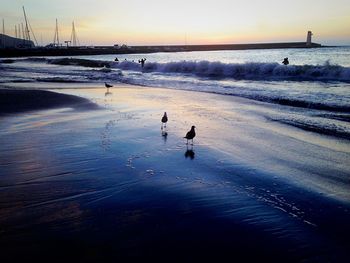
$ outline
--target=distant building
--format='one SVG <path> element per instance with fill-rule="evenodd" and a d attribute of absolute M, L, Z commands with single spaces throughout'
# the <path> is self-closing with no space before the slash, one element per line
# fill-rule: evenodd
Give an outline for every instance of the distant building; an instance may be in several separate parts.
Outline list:
<path fill-rule="evenodd" d="M 308 31 L 307 34 L 306 44 L 307 46 L 311 46 L 312 42 L 312 35 L 313 35 L 311 31 Z"/>
<path fill-rule="evenodd" d="M 0 48 L 31 48 L 35 47 L 34 43 L 35 42 L 22 39 L 9 36 L 8 35 L 0 34 Z"/>

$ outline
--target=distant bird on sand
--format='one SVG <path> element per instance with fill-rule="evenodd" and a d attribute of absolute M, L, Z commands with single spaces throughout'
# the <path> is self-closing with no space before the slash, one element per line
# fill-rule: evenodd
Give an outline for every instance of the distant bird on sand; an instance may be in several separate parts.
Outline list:
<path fill-rule="evenodd" d="M 196 136 L 195 129 L 197 127 L 193 126 L 192 126 L 190 131 L 188 131 L 185 137 L 183 137 L 187 139 L 187 143 L 185 144 L 188 144 L 188 140 L 192 140 L 192 146 L 193 144 L 193 138 Z"/>
<path fill-rule="evenodd" d="M 166 124 L 168 120 L 167 114 L 165 111 L 164 114 L 161 120 L 162 124 L 161 130 L 162 128 L 163 130 L 163 125 L 165 129 L 166 125 Z"/>
<path fill-rule="evenodd" d="M 105 82 L 105 86 L 106 88 L 110 88 L 114 86 Z"/>

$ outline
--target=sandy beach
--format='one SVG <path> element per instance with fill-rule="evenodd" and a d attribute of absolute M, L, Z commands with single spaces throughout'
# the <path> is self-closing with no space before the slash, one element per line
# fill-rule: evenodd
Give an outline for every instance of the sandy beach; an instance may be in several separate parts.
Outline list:
<path fill-rule="evenodd" d="M 61 89 L 51 89 L 55 93 L 40 91 L 16 91 L 11 94 L 13 102 L 24 96 L 22 92 L 31 92 L 38 101 L 55 101 L 36 108 L 28 99 L 20 109 L 2 106 L 9 110 L 0 116 L 0 243 L 3 262 L 28 259 L 50 262 L 115 262 L 119 260 L 143 260 L 185 262 L 197 262 L 204 259 L 216 262 L 251 262 L 259 260 L 270 262 L 345 262 L 349 261 L 350 207 L 349 177 L 350 140 L 315 133 L 267 119 L 264 114 L 277 110 L 266 103 L 242 98 L 197 92 L 144 87 L 119 84 L 110 89 L 108 93 L 98 85 L 71 84 L 59 84 Z M 193 124 L 197 127 L 193 145 L 186 145 L 185 134 Z M 161 117 L 166 110 L 170 119 L 165 130 L 161 130 Z M 0 94 L 2 104 L 9 98 L 5 88 Z"/>

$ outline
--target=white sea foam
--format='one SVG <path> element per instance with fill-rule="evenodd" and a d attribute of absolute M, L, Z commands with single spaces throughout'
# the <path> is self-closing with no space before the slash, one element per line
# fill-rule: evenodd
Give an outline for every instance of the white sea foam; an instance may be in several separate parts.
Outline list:
<path fill-rule="evenodd" d="M 317 118 L 317 125 L 302 125 L 293 118 L 276 119 L 281 122 L 309 130 L 349 138 L 349 131 L 347 127 L 343 133 L 344 123 L 349 123 L 350 106 L 350 66 L 347 59 L 350 55 L 350 48 L 334 48 L 330 49 L 297 50 L 293 49 L 277 50 L 239 51 L 199 52 L 163 53 L 151 54 L 132 54 L 118 55 L 119 62 L 115 62 L 115 55 L 88 56 L 69 58 L 27 58 L 17 59 L 13 64 L 1 64 L 0 82 L 65 82 L 88 82 L 101 83 L 102 88 L 104 82 L 116 83 L 120 82 L 139 85 L 196 91 L 242 97 L 257 101 L 261 101 L 277 107 L 287 107 L 291 110 L 304 111 L 305 121 L 309 122 L 309 112 L 314 111 L 322 111 L 311 114 L 326 116 L 326 123 Z M 289 56 L 291 64 L 286 66 L 281 64 L 280 57 Z M 144 68 L 137 61 L 143 57 L 147 58 Z M 101 71 L 101 67 L 111 67 L 109 72 Z M 335 122 L 337 118 L 341 123 Z"/>
<path fill-rule="evenodd" d="M 176 73 L 193 74 L 200 77 L 225 78 L 259 80 L 284 80 L 303 81 L 307 80 L 326 81 L 339 81 L 350 82 L 350 68 L 326 63 L 323 65 L 289 65 L 287 66 L 276 63 L 246 63 L 242 64 L 234 63 L 229 63 L 202 61 L 186 61 L 162 63 L 152 62 L 146 63 L 144 68 L 141 68 L 137 62 L 125 61 L 117 64 L 113 64 L 113 68 L 118 68 L 124 70 L 130 70 L 147 72 Z"/>

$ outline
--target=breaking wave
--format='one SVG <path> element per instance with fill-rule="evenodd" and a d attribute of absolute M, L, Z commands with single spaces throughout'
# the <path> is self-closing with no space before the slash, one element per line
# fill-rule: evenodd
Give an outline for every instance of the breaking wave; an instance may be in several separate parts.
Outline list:
<path fill-rule="evenodd" d="M 190 74 L 206 78 L 228 78 L 242 80 L 274 80 L 279 81 L 283 80 L 294 81 L 333 81 L 350 82 L 350 67 L 346 67 L 326 62 L 322 65 L 290 65 L 286 66 L 278 63 L 260 63 L 256 62 L 246 63 L 228 63 L 204 61 L 182 61 L 162 63 L 154 62 L 146 62 L 145 66 L 142 68 L 138 61 L 127 61 L 117 62 L 101 60 L 84 59 L 76 58 L 59 58 L 55 59 L 37 58 L 26 58 L 33 62 L 45 62 L 58 65 L 68 65 L 97 68 L 103 67 L 110 68 L 117 68 L 123 70 L 139 71 L 145 73 L 149 72 L 168 73 Z"/>
<path fill-rule="evenodd" d="M 21 65 L 15 66 L 7 65 L 4 69 L 0 82 L 31 81 L 62 83 L 87 82 L 120 82 L 129 84 L 206 92 L 224 95 L 237 96 L 258 101 L 294 107 L 342 113 L 346 114 L 346 120 L 350 111 L 348 91 L 350 80 L 350 67 L 331 64 L 327 62 L 322 65 L 283 65 L 276 63 L 249 62 L 245 64 L 201 61 L 156 62 L 147 61 L 143 69 L 138 61 L 126 60 L 119 62 L 99 59 L 67 58 L 23 58 L 15 61 L 30 61 L 31 67 Z M 40 65 L 36 67 L 37 63 L 43 64 L 47 63 L 57 65 L 48 67 Z M 340 83 L 336 84 L 336 82 L 344 82 L 348 84 Z"/>
<path fill-rule="evenodd" d="M 285 80 L 302 81 L 306 80 L 321 81 L 341 81 L 350 82 L 350 68 L 337 65 L 333 65 L 327 62 L 323 65 L 289 65 L 287 66 L 276 63 L 246 63 L 242 64 L 202 61 L 184 61 L 180 62 L 158 63 L 147 62 L 143 70 L 145 72 L 183 73 L 188 74 L 192 74 L 203 77 L 218 78 L 224 78 L 262 80 Z M 140 64 L 133 62 L 125 62 L 125 61 L 118 64 L 114 64 L 114 67 L 126 70 L 140 70 Z"/>

